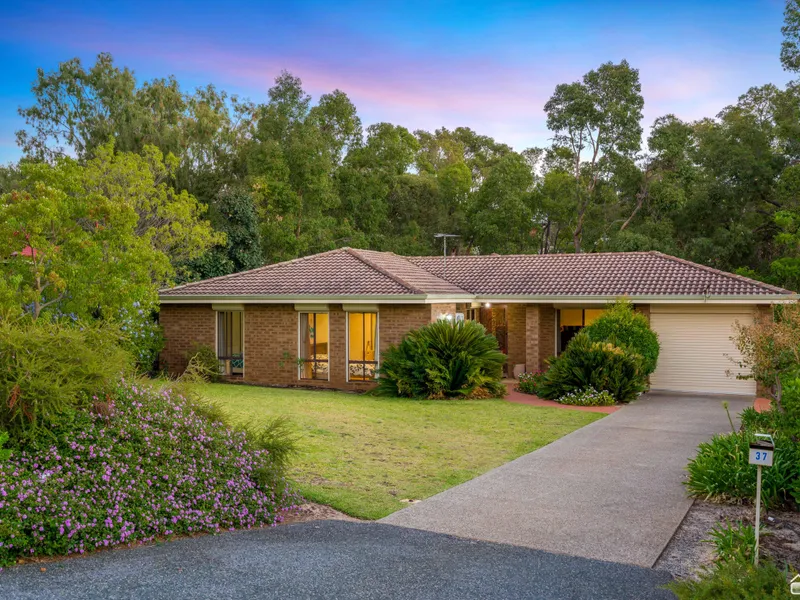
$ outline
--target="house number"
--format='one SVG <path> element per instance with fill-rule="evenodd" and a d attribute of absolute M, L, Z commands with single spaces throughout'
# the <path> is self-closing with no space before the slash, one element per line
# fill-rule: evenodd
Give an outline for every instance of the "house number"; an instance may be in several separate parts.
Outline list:
<path fill-rule="evenodd" d="M 749 463 L 758 465 L 767 466 L 772 466 L 773 462 L 773 451 L 766 450 L 752 449 L 751 447 L 749 457 Z"/>

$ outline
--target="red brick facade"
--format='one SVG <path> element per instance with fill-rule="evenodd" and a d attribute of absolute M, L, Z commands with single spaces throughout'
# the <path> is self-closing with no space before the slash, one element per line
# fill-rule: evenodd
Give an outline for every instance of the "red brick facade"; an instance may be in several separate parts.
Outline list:
<path fill-rule="evenodd" d="M 166 304 L 161 306 L 159 320 L 164 330 L 166 344 L 160 358 L 161 367 L 174 375 L 181 375 L 187 366 L 187 354 L 195 343 L 215 347 L 216 339 L 216 314 L 209 305 L 181 304 Z"/>
<path fill-rule="evenodd" d="M 299 380 L 297 361 L 299 338 L 299 314 L 294 305 L 248 304 L 244 306 L 244 381 L 256 384 L 286 386 L 309 386 L 334 389 L 365 390 L 375 387 L 373 382 L 347 381 L 346 327 L 347 317 L 341 305 L 330 305 L 328 310 L 330 343 L 329 352 L 330 380 Z M 186 367 L 188 352 L 195 343 L 214 347 L 216 338 L 216 312 L 208 305 L 176 305 L 164 304 L 161 309 L 160 320 L 165 332 L 166 345 L 161 357 L 162 363 L 172 375 L 180 375 Z M 416 329 L 437 319 L 439 315 L 455 312 L 455 304 L 418 304 L 414 305 L 381 305 L 378 311 L 379 352 L 384 352 L 392 345 L 396 345 L 409 330 Z"/>

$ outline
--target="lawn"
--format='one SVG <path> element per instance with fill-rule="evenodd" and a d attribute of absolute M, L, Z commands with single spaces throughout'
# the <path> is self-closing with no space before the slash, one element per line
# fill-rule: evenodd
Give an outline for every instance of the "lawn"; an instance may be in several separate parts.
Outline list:
<path fill-rule="evenodd" d="M 378 519 L 406 506 L 401 500 L 426 498 L 545 445 L 603 416 L 595 413 L 522 405 L 499 400 L 471 400 L 430 401 L 375 397 L 336 392 L 265 388 L 228 384 L 210 384 L 202 387 L 203 395 L 224 408 L 236 423 L 247 423 L 254 426 L 280 415 L 288 416 L 301 435 L 301 451 L 295 460 L 291 475 L 303 495 L 309 500 L 329 505 L 353 516 L 368 519 Z"/>

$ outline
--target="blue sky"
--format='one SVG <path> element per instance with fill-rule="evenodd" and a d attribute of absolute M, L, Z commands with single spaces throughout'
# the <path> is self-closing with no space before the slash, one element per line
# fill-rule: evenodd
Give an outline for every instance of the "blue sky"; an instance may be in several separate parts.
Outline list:
<path fill-rule="evenodd" d="M 55 70 L 59 62 L 78 56 L 89 65 L 99 51 L 111 52 L 118 63 L 134 70 L 140 80 L 174 74 L 186 89 L 209 83 L 260 102 L 275 76 L 284 68 L 301 77 L 314 97 L 339 87 L 353 99 L 365 124 L 387 121 L 415 129 L 467 126 L 520 149 L 549 143 L 543 107 L 557 83 L 573 81 L 605 61 L 627 59 L 640 73 L 645 101 L 645 130 L 658 116 L 671 112 L 686 120 L 715 115 L 751 86 L 789 81 L 779 64 L 783 2 L 778 0 L 587 2 L 468 2 L 262 2 L 243 0 L 235 3 L 143 1 L 128 3 L 89 0 L 85 2 L 21 2 L 0 6 L 0 62 L 4 65 L 0 90 L 0 164 L 20 157 L 13 134 L 24 125 L 16 108 L 31 105 L 30 87 L 38 69 Z"/>

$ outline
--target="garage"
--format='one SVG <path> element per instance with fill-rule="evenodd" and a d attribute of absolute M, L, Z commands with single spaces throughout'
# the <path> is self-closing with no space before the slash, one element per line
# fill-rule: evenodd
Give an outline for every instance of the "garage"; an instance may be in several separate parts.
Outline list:
<path fill-rule="evenodd" d="M 650 319 L 652 328 L 659 336 L 661 350 L 656 370 L 651 377 L 651 389 L 655 391 L 743 395 L 754 396 L 756 392 L 756 383 L 752 380 L 737 379 L 735 375 L 742 373 L 734 361 L 741 357 L 730 338 L 735 332 L 734 323 L 752 324 L 755 312 L 755 306 L 665 306 L 651 305 Z"/>

